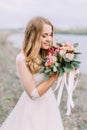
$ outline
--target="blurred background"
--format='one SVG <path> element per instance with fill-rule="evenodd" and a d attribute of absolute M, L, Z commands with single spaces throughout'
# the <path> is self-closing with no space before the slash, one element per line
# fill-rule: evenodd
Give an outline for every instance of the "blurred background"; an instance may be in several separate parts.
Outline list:
<path fill-rule="evenodd" d="M 53 24 L 57 33 L 55 36 L 58 41 L 68 41 L 73 42 L 71 43 L 77 42 L 80 44 L 78 48 L 83 54 L 82 56 L 81 54 L 81 60 L 84 60 L 82 64 L 81 65 L 81 71 L 87 72 L 87 68 L 85 71 L 84 66 L 84 64 L 86 69 L 87 63 L 87 53 L 86 55 L 87 49 L 86 51 L 87 45 L 86 43 L 87 39 L 87 15 L 86 17 L 87 11 L 87 0 L 50 0 L 36 0 L 38 1 L 30 0 L 1 0 L 0 3 L 0 28 L 1 30 L 5 29 L 9 29 L 13 31 L 18 31 L 23 32 L 24 29 L 26 25 L 29 20 L 30 19 L 35 16 L 43 16 L 48 18 Z M 15 46 L 21 46 L 21 44 L 23 40 L 23 35 L 18 35 L 10 37 L 10 40 L 15 42 Z M 63 34 L 72 34 L 74 35 L 65 35 Z M 75 34 L 79 34 L 77 35 L 75 35 Z M 60 35 L 61 33 L 62 35 Z"/>
<path fill-rule="evenodd" d="M 87 11 L 87 0 L 50 0 L 30 0 L 0 0 L 0 28 L 19 28 L 24 27 L 31 17 L 39 15 L 45 16 L 45 17 L 49 18 L 56 27 L 65 29 L 72 28 L 86 28 L 87 26 L 87 15 L 86 17 Z"/>
<path fill-rule="evenodd" d="M 66 117 L 64 113 L 65 113 L 66 109 L 66 91 L 64 92 L 61 105 L 61 111 L 64 123 L 65 129 L 66 130 L 87 130 L 87 101 L 84 102 L 85 98 L 87 95 L 87 68 L 86 70 L 87 62 L 87 0 L 35 0 L 0 0 L 0 124 L 3 124 L 2 123 L 13 108 L 17 102 L 23 90 L 20 83 L 16 73 L 16 68 L 15 63 L 16 57 L 19 52 L 20 51 L 23 40 L 24 34 L 24 30 L 28 21 L 33 17 L 36 16 L 43 16 L 49 19 L 53 24 L 55 29 L 54 40 L 61 41 L 59 42 L 69 41 L 73 44 L 74 43 L 79 43 L 77 50 L 82 53 L 79 57 L 80 61 L 81 61 L 80 72 L 80 79 L 75 92 L 73 98 L 75 102 L 76 106 L 71 117 Z"/>

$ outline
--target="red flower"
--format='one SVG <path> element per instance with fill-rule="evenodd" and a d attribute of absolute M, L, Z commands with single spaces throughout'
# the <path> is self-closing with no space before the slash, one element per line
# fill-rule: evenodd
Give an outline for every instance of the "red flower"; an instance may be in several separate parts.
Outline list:
<path fill-rule="evenodd" d="M 48 55 L 53 55 L 59 52 L 60 48 L 59 46 L 55 46 L 51 47 L 48 53 Z"/>

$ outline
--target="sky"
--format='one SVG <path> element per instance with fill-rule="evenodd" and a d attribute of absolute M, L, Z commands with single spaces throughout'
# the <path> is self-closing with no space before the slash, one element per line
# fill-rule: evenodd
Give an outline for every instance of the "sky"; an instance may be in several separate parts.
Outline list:
<path fill-rule="evenodd" d="M 64 28 L 77 28 L 86 27 L 87 29 L 87 0 L 0 0 L 0 28 L 14 28 L 25 27 L 27 23 L 32 17 L 37 16 L 43 16 L 47 18 L 52 22 L 55 27 Z"/>

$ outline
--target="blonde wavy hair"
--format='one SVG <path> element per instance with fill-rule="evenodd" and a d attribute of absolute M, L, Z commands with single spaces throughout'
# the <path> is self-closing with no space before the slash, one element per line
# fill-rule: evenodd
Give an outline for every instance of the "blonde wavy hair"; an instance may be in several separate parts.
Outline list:
<path fill-rule="evenodd" d="M 48 50 L 45 50 L 41 49 L 41 45 L 40 38 L 42 31 L 44 23 L 45 24 L 47 24 L 51 26 L 52 28 L 52 32 L 53 30 L 53 26 L 49 20 L 45 18 L 41 17 L 35 17 L 31 19 L 28 23 L 25 30 L 25 35 L 23 45 L 23 52 L 25 56 L 27 67 L 28 65 L 29 70 L 33 73 L 37 73 L 39 70 L 41 66 L 42 62 L 41 57 L 42 59 L 45 55 L 46 57 L 47 51 Z"/>

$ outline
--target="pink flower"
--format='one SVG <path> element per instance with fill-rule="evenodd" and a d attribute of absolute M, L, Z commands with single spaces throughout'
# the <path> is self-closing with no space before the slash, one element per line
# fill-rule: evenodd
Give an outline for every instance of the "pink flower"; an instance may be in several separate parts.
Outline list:
<path fill-rule="evenodd" d="M 72 53 L 68 53 L 64 56 L 70 60 L 73 60 L 74 54 Z"/>
<path fill-rule="evenodd" d="M 60 46 L 60 50 L 62 50 L 67 51 L 67 47 L 66 46 L 62 46 L 61 48 Z"/>
<path fill-rule="evenodd" d="M 60 50 L 59 54 L 62 56 L 64 56 L 66 54 L 66 50 Z"/>
<path fill-rule="evenodd" d="M 66 42 L 65 45 L 67 46 L 67 50 L 70 51 L 74 51 L 75 49 L 73 45 L 68 42 Z"/>
<path fill-rule="evenodd" d="M 50 66 L 54 64 L 57 60 L 58 59 L 54 56 L 49 55 L 45 64 L 45 66 Z"/>
<path fill-rule="evenodd" d="M 59 52 L 59 48 L 60 50 L 59 46 L 54 46 L 51 48 L 50 49 L 48 53 L 48 55 L 53 55 Z"/>

